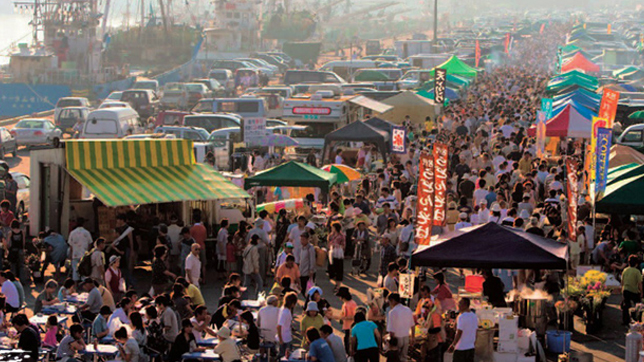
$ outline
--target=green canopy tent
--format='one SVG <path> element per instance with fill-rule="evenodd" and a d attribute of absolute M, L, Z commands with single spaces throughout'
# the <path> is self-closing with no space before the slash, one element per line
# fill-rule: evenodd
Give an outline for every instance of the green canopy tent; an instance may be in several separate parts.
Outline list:
<path fill-rule="evenodd" d="M 357 82 L 377 82 L 390 81 L 388 76 L 382 72 L 375 70 L 362 70 L 353 78 Z"/>
<path fill-rule="evenodd" d="M 445 62 L 435 68 L 446 69 L 448 75 L 453 74 L 466 77 L 473 78 L 477 76 L 478 72 L 476 69 L 470 66 L 455 56 L 453 56 Z M 434 75 L 433 69 L 430 76 Z"/>
<path fill-rule="evenodd" d="M 562 49 L 562 53 L 566 54 L 567 53 L 573 52 L 577 50 L 581 50 L 581 48 L 573 44 L 569 44 L 561 48 Z"/>
<path fill-rule="evenodd" d="M 632 113 L 627 117 L 630 119 L 644 119 L 644 111 L 643 111 L 639 110 L 641 111 L 636 111 Z"/>
<path fill-rule="evenodd" d="M 336 183 L 337 179 L 337 175 L 319 169 L 307 164 L 294 161 L 286 163 L 258 173 L 254 176 L 245 179 L 244 186 L 246 190 L 256 186 L 274 186 L 307 187 L 317 187 L 327 192 L 332 185 Z"/>
<path fill-rule="evenodd" d="M 587 98 L 598 101 L 601 101 L 601 95 L 583 88 L 579 88 L 573 92 L 578 93 L 582 95 Z M 553 97 L 554 104 L 558 102 L 557 101 L 563 98 L 568 98 L 569 93 L 562 93 L 564 94 L 559 94 Z"/>
<path fill-rule="evenodd" d="M 553 77 L 549 80 L 548 85 L 559 83 L 568 80 L 582 81 L 591 84 L 598 85 L 599 81 L 596 77 L 586 74 L 576 69 L 573 69 Z"/>
<path fill-rule="evenodd" d="M 596 45 L 594 41 L 591 41 L 583 39 L 577 39 L 568 43 L 567 45 L 573 45 L 578 47 L 578 48 L 586 50 L 594 48 Z"/>
<path fill-rule="evenodd" d="M 596 211 L 602 213 L 629 214 L 633 214 L 640 215 L 644 214 L 644 195 L 641 191 L 644 187 L 644 173 L 640 172 L 638 175 L 612 182 L 610 185 L 607 185 L 604 195 L 600 200 L 596 202 Z M 630 173 L 632 171 L 626 171 Z"/>
<path fill-rule="evenodd" d="M 633 171 L 639 169 L 637 168 L 642 166 L 635 163 L 631 163 L 612 168 L 609 169 L 607 175 L 607 185 L 612 184 L 623 179 L 634 176 Z"/>
<path fill-rule="evenodd" d="M 548 84 L 546 88 L 546 94 L 559 94 L 566 93 L 571 90 L 582 88 L 594 93 L 598 89 L 599 85 L 581 78 L 577 77 L 571 77 L 563 80 Z"/>
<path fill-rule="evenodd" d="M 613 77 L 618 78 L 620 78 L 621 75 L 629 74 L 640 70 L 640 68 L 632 65 L 628 65 L 630 66 L 627 66 L 618 70 L 613 71 L 612 73 Z"/>

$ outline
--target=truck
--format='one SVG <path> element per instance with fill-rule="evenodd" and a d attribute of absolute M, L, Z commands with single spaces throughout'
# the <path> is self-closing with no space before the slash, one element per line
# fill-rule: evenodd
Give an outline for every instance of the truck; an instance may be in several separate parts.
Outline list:
<path fill-rule="evenodd" d="M 289 98 L 284 101 L 283 112 L 283 120 L 287 121 L 291 124 L 307 127 L 303 129 L 295 129 L 291 131 L 291 137 L 295 139 L 299 145 L 292 150 L 295 158 L 307 157 L 305 156 L 312 151 L 319 152 L 323 148 L 325 135 L 333 131 L 346 125 L 348 120 L 348 107 L 347 102 L 352 96 L 336 96 L 333 91 L 319 91 L 313 94 L 300 95 Z"/>

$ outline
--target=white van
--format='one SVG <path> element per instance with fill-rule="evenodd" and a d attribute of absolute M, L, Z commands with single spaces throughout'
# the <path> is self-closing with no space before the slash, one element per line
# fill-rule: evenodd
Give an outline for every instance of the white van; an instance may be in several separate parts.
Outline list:
<path fill-rule="evenodd" d="M 80 138 L 89 139 L 114 138 L 121 138 L 131 134 L 135 134 L 142 133 L 143 129 L 141 126 L 138 113 L 133 109 L 129 107 L 113 108 L 100 109 L 90 112 L 84 125 Z"/>

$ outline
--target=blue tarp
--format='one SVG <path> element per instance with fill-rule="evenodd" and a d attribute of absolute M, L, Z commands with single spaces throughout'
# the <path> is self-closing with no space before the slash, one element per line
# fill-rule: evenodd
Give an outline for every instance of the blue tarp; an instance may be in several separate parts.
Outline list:
<path fill-rule="evenodd" d="M 18 83 L 8 84 L 0 83 L 0 116 L 12 117 L 26 115 L 33 113 L 46 111 L 55 108 L 55 105 L 59 98 L 64 97 L 71 96 L 72 92 L 70 87 L 65 85 L 31 85 L 23 83 Z"/>
<path fill-rule="evenodd" d="M 596 112 L 599 110 L 599 106 L 600 102 L 594 99 L 585 96 L 580 94 L 573 93 L 569 96 L 560 98 L 553 102 L 554 108 L 558 108 L 564 106 L 569 102 L 573 102 L 575 106 L 582 106 Z"/>

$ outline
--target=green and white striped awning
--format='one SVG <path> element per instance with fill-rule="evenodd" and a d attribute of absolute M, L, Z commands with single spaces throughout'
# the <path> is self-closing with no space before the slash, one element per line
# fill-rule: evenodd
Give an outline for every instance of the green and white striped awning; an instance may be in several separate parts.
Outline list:
<path fill-rule="evenodd" d="M 65 142 L 67 170 L 75 179 L 86 187 L 107 206 L 119 206 L 197 200 L 211 200 L 235 198 L 250 198 L 249 194 L 233 184 L 207 165 L 195 163 L 192 140 L 163 140 L 74 140 Z"/>

